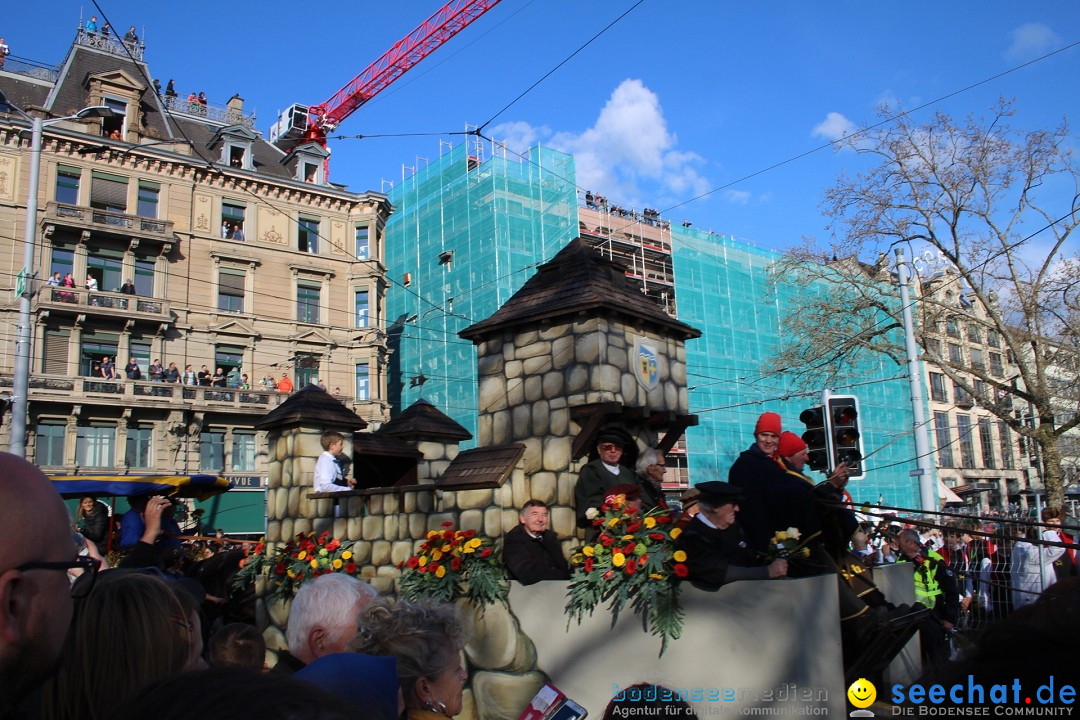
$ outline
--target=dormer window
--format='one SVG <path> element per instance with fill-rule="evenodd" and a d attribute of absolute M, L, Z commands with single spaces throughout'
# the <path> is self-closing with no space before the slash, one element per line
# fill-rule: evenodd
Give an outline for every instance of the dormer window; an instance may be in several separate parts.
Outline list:
<path fill-rule="evenodd" d="M 114 140 L 124 140 L 126 136 L 127 102 L 121 99 L 107 96 L 103 100 L 104 105 L 114 112 L 114 117 L 102 118 L 102 137 Z"/>
<path fill-rule="evenodd" d="M 291 150 L 280 162 L 284 165 L 292 169 L 294 178 L 298 181 L 318 185 L 326 184 L 324 169 L 324 164 L 329 155 L 329 151 L 316 143 L 311 142 L 299 145 Z"/>
<path fill-rule="evenodd" d="M 217 163 L 236 169 L 249 170 L 254 170 L 253 148 L 256 137 L 255 132 L 239 124 L 218 129 L 207 146 L 210 150 L 220 145 L 220 153 Z"/>

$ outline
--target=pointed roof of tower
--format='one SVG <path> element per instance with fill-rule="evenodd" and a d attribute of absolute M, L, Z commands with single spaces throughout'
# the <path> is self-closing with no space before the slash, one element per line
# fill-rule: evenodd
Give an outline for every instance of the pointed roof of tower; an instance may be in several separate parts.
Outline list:
<path fill-rule="evenodd" d="M 546 263 L 505 303 L 491 316 L 460 331 L 458 336 L 477 342 L 493 332 L 506 328 L 547 319 L 576 315 L 584 311 L 601 310 L 610 315 L 617 315 L 656 326 L 666 333 L 678 336 L 683 339 L 700 337 L 700 331 L 671 317 L 654 301 L 641 292 L 632 279 L 627 277 L 625 266 L 604 256 L 579 238 L 575 238 Z"/>
<path fill-rule="evenodd" d="M 472 435 L 468 430 L 436 408 L 429 402 L 421 398 L 412 404 L 404 411 L 382 426 L 377 432 L 400 438 L 447 441 L 458 441 L 471 439 Z"/>
<path fill-rule="evenodd" d="M 368 423 L 346 407 L 340 400 L 332 396 L 318 385 L 309 384 L 294 393 L 284 402 L 255 423 L 255 429 L 266 429 L 299 424 L 318 424 L 351 430 L 360 430 L 366 428 Z"/>

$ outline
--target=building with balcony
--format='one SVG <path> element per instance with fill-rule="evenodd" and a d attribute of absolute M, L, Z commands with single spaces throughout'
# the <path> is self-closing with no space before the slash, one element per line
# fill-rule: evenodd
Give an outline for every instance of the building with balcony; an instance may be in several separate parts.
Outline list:
<path fill-rule="evenodd" d="M 324 180 L 325 149 L 305 144 L 285 153 L 262 138 L 238 96 L 221 106 L 192 104 L 157 95 L 141 51 L 130 55 L 118 41 L 80 30 L 56 73 L 22 72 L 19 65 L 0 71 L 0 88 L 12 108 L 0 115 L 0 257 L 10 291 L 0 306 L 0 386 L 12 387 L 18 303 L 14 288 L 22 261 L 28 192 L 37 191 L 39 211 L 34 223 L 36 278 L 31 280 L 32 336 L 27 456 L 49 472 L 218 472 L 258 486 L 265 474 L 265 448 L 253 424 L 285 397 L 262 384 L 263 377 L 288 375 L 296 387 L 319 382 L 375 427 L 389 417 L 386 395 L 384 228 L 392 207 L 384 194 L 357 193 Z M 13 108 L 47 119 L 67 117 L 88 106 L 108 106 L 113 117 L 47 123 L 37 188 L 30 188 L 30 122 Z M 151 382 L 148 370 L 154 362 L 180 369 L 220 368 L 231 378 L 226 388 Z M 121 370 L 133 359 L 143 379 L 127 380 Z M 122 380 L 102 377 L 102 363 L 114 362 Z M 55 286 L 48 279 L 56 275 L 74 280 L 74 287 Z"/>
<path fill-rule="evenodd" d="M 939 479 L 976 511 L 1007 508 L 1011 502 L 1024 507 L 1029 490 L 1042 490 L 1037 460 L 1025 440 L 989 409 L 994 405 L 1022 420 L 1029 409 L 1015 406 L 1012 397 L 994 388 L 989 380 L 1015 385 L 1018 374 L 1014 359 L 1005 347 L 999 334 L 988 322 L 986 311 L 970 293 L 965 292 L 953 271 L 941 270 L 919 283 L 925 328 L 924 379 L 927 391 L 931 440 Z M 953 373 L 969 386 L 970 390 L 949 377 L 942 364 L 948 364 Z"/>

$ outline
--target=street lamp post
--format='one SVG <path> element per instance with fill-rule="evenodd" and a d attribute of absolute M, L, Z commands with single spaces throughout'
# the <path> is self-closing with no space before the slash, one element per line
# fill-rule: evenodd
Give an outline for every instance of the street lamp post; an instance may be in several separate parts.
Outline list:
<path fill-rule="evenodd" d="M 23 285 L 19 300 L 18 324 L 16 330 L 16 345 L 13 392 L 11 404 L 12 411 L 10 452 L 20 457 L 25 457 L 30 363 L 31 321 L 31 299 L 33 292 L 34 266 L 40 173 L 40 166 L 44 127 L 64 121 L 92 117 L 105 118 L 115 116 L 114 111 L 105 106 L 92 106 L 83 109 L 73 115 L 48 120 L 30 115 L 9 103 L 0 92 L 0 107 L 13 110 L 31 122 L 32 128 L 30 155 L 30 169 L 25 224 L 23 266 L 20 275 L 23 279 Z"/>

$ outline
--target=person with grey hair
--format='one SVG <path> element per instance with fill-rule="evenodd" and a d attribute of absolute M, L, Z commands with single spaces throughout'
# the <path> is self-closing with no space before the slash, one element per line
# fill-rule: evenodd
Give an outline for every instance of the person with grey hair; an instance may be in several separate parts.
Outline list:
<path fill-rule="evenodd" d="M 654 448 L 646 448 L 639 456 L 635 467 L 642 493 L 642 511 L 646 512 L 655 508 L 668 509 L 668 504 L 663 493 L 662 485 L 666 469 L 666 461 L 664 455 Z"/>
<path fill-rule="evenodd" d="M 275 671 L 292 674 L 316 658 L 343 651 L 356 634 L 359 616 L 379 593 L 369 584 L 343 573 L 328 573 L 303 584 L 293 599 L 289 614 L 287 632 L 288 652 L 280 652 Z"/>
<path fill-rule="evenodd" d="M 739 487 L 720 481 L 698 483 L 698 513 L 687 525 L 676 541 L 676 547 L 687 554 L 685 565 L 688 572 L 687 578 L 696 587 L 713 592 L 726 583 L 739 580 L 780 578 L 787 576 L 787 560 L 779 558 L 764 566 L 756 563 L 735 520 L 742 497 Z"/>
<path fill-rule="evenodd" d="M 461 713 L 463 704 L 463 688 L 468 676 L 461 664 L 461 651 L 465 641 L 464 628 L 453 605 L 423 601 L 413 602 L 406 600 L 393 601 L 383 598 L 369 605 L 362 616 L 358 635 L 350 645 L 350 650 L 372 656 L 393 656 L 397 664 L 397 674 L 408 720 L 444 720 Z"/>

